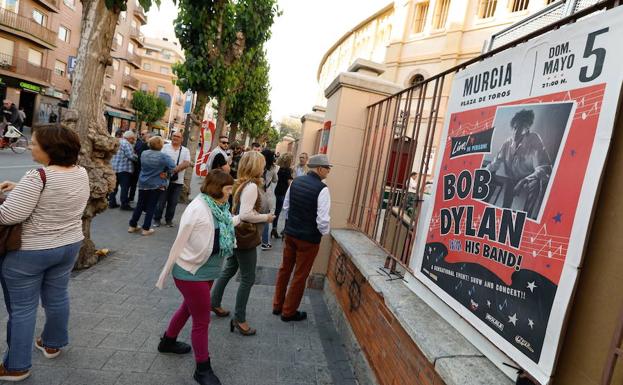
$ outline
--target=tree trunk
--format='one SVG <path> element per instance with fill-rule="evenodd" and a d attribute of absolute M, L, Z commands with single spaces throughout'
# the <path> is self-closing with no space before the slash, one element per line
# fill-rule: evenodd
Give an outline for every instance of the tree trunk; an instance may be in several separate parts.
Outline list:
<path fill-rule="evenodd" d="M 201 122 L 203 118 L 204 110 L 209 98 L 205 92 L 198 92 L 196 105 L 192 115 L 191 113 L 190 131 L 187 144 L 189 150 L 191 161 L 193 161 L 193 166 L 187 169 L 186 170 L 184 178 L 184 185 L 180 197 L 180 201 L 184 203 L 190 202 L 192 177 L 195 171 L 195 165 L 198 160 L 196 160 L 198 143 L 200 136 Z"/>
<path fill-rule="evenodd" d="M 211 150 L 217 146 L 219 138 L 224 131 L 225 123 L 225 117 L 227 110 L 227 101 L 224 97 L 223 100 L 218 100 L 217 121 L 216 125 L 215 134 L 212 139 Z"/>
<path fill-rule="evenodd" d="M 237 123 L 231 123 L 230 128 L 229 137 L 230 147 L 236 140 L 236 138 L 238 130 L 239 124 Z"/>
<path fill-rule="evenodd" d="M 82 147 L 78 163 L 88 171 L 91 194 L 83 215 L 83 232 L 85 238 L 75 267 L 79 269 L 90 267 L 98 262 L 99 257 L 95 254 L 96 250 L 90 232 L 92 219 L 107 208 L 107 194 L 114 190 L 116 179 L 109 161 L 118 149 L 118 141 L 109 135 L 103 115 L 103 86 L 106 66 L 112 64 L 110 52 L 114 33 L 120 10 L 108 10 L 104 0 L 82 0 L 83 9 L 81 34 L 76 65 L 69 104 L 72 111 L 64 113 L 69 127 L 73 126 L 80 137 Z"/>
<path fill-rule="evenodd" d="M 246 147 L 247 145 L 248 132 L 245 129 L 242 134 L 241 143 L 241 145 Z"/>

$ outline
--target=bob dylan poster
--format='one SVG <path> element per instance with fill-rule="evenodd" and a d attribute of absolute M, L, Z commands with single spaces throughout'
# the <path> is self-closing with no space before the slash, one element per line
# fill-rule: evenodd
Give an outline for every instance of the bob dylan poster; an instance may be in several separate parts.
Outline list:
<path fill-rule="evenodd" d="M 600 85 L 452 114 L 421 269 L 431 281 L 534 362 L 538 364 L 555 296 L 565 261 L 571 230 L 595 135 L 599 113 L 605 87 Z"/>

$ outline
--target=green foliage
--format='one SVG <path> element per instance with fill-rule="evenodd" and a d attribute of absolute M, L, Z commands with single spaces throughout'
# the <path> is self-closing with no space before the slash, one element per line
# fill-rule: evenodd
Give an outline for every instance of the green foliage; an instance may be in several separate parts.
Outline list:
<path fill-rule="evenodd" d="M 275 18 L 279 13 L 276 0 L 178 0 L 179 12 L 175 24 L 175 31 L 185 54 L 185 62 L 174 66 L 174 70 L 179 79 L 179 83 L 182 88 L 205 93 L 210 96 L 226 102 L 231 95 L 237 91 L 241 84 L 241 74 L 245 71 L 249 62 L 255 55 L 255 50 L 260 50 L 263 43 L 269 39 L 271 27 Z"/>
<path fill-rule="evenodd" d="M 274 149 L 279 142 L 281 140 L 279 131 L 274 127 L 269 127 L 269 129 L 267 133 L 266 134 L 266 138 L 267 146 Z"/>
<path fill-rule="evenodd" d="M 299 118 L 289 117 L 284 117 L 279 123 L 279 127 L 280 139 L 286 136 L 288 136 L 296 140 L 300 140 L 302 133 L 302 124 Z"/>
<path fill-rule="evenodd" d="M 165 101 L 152 94 L 141 91 L 137 91 L 133 93 L 132 103 L 132 107 L 136 112 L 137 120 L 139 124 L 143 122 L 152 123 L 157 121 L 163 117 L 167 108 Z"/>

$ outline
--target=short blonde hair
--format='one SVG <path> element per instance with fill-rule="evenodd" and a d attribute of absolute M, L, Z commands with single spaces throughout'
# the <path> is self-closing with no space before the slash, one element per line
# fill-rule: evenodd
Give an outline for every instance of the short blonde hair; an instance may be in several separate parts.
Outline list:
<path fill-rule="evenodd" d="M 163 148 L 164 142 L 164 140 L 159 136 L 154 136 L 154 137 L 149 138 L 148 145 L 150 149 L 155 151 L 159 151 Z"/>
<path fill-rule="evenodd" d="M 263 155 L 259 152 L 253 151 L 245 152 L 241 158 L 238 168 L 238 181 L 242 183 L 248 180 L 252 180 L 259 185 L 262 183 L 261 179 L 265 165 L 265 159 Z"/>
<path fill-rule="evenodd" d="M 288 168 L 292 166 L 293 158 L 293 157 L 292 153 L 285 153 L 281 155 L 277 161 L 277 165 L 280 167 Z"/>

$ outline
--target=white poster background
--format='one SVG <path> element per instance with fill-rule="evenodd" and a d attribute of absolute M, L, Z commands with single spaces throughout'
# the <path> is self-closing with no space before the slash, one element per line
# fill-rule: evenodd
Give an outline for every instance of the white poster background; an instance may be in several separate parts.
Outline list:
<path fill-rule="evenodd" d="M 623 5 L 566 26 L 505 51 L 461 71 L 454 78 L 443 130 L 439 157 L 443 160 L 451 114 L 565 91 L 605 83 L 606 87 L 591 155 L 588 164 L 571 233 L 567 254 L 550 316 L 539 362 L 535 363 L 439 287 L 421 272 L 425 245 L 434 202 L 422 213 L 424 226 L 417 236 L 410 267 L 415 272 L 415 276 L 501 350 L 543 384 L 549 384 L 556 361 L 562 329 L 575 285 L 593 212 L 594 205 L 610 143 L 623 79 L 623 54 L 620 41 L 623 34 Z M 462 107 L 460 103 L 475 96 L 462 96 L 466 78 L 507 64 L 512 61 L 512 85 L 480 93 L 476 97 L 485 96 L 485 100 L 480 100 Z M 550 48 L 555 49 L 568 43 L 568 54 L 573 54 L 573 66 L 562 71 L 566 83 L 555 85 L 543 73 L 545 62 L 549 61 Z M 586 67 L 586 74 L 590 75 L 594 73 L 598 55 L 605 53 L 601 74 L 590 82 L 579 81 L 581 68 Z M 508 88 L 512 90 L 509 96 L 491 99 L 487 96 Z M 435 175 L 440 178 L 442 161 L 437 161 Z M 439 184 L 435 183 L 432 197 L 436 196 Z M 595 38 L 588 38 L 592 32 Z M 588 40 L 593 40 L 592 48 Z"/>

